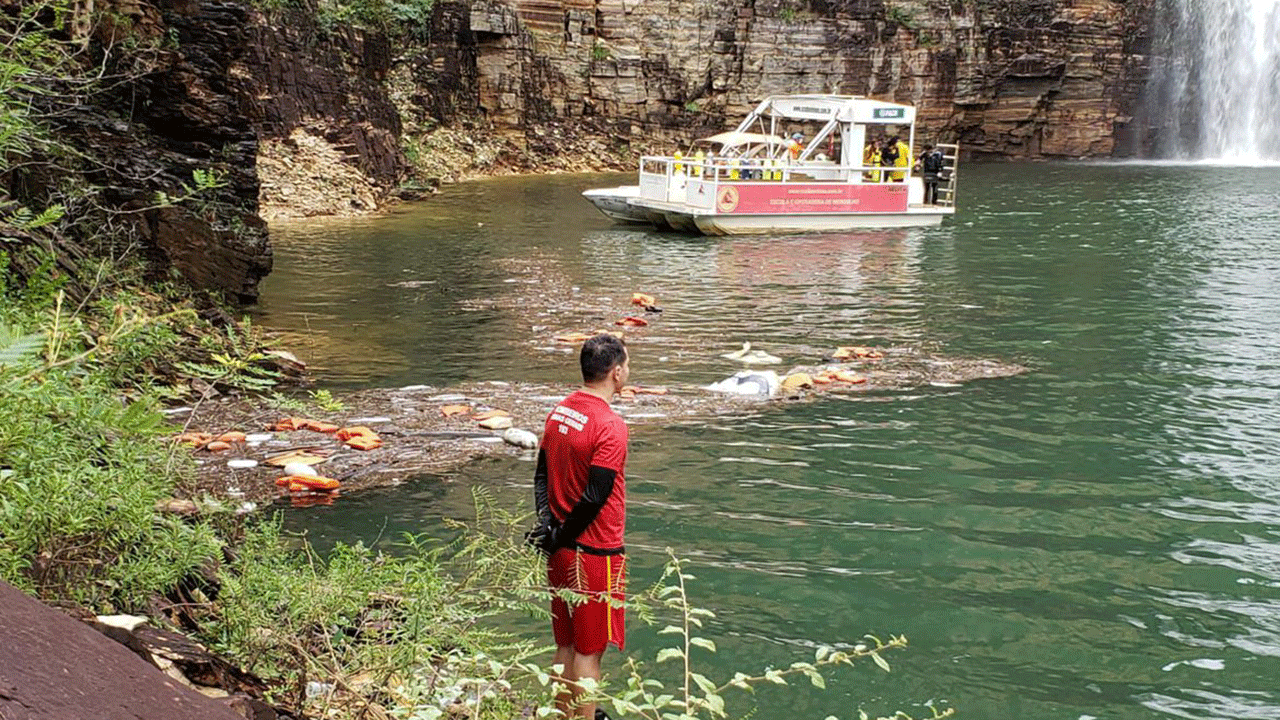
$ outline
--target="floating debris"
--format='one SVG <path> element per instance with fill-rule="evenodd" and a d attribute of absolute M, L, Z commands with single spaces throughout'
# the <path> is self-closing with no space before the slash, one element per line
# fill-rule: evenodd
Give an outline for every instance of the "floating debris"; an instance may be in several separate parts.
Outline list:
<path fill-rule="evenodd" d="M 714 392 L 745 396 L 754 396 L 766 398 L 777 394 L 781 386 L 781 380 L 775 371 L 759 371 L 745 370 L 718 382 L 705 387 Z"/>
<path fill-rule="evenodd" d="M 312 467 L 312 464 L 296 461 L 287 463 L 283 467 L 283 471 L 286 476 L 303 476 L 318 477 L 319 473 Z"/>
<path fill-rule="evenodd" d="M 527 449 L 535 449 L 538 445 L 538 437 L 534 433 L 527 430 L 512 427 L 506 430 L 503 434 L 501 439 L 508 444 Z"/>
<path fill-rule="evenodd" d="M 513 424 L 512 418 L 508 415 L 501 415 L 488 418 L 479 422 L 480 427 L 492 430 L 502 430 L 512 428 Z"/>

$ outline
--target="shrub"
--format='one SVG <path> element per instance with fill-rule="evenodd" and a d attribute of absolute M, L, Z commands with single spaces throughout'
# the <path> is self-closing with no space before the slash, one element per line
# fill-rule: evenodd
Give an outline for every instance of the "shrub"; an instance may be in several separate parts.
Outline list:
<path fill-rule="evenodd" d="M 151 595 L 167 593 L 180 579 L 221 550 L 209 527 L 157 515 L 154 504 L 172 493 L 174 481 L 161 470 L 169 465 L 169 456 L 156 437 L 167 432 L 162 416 L 150 400 L 123 401 L 109 385 L 73 366 L 47 369 L 39 363 L 39 353 L 47 349 L 46 335 L 20 333 L 0 325 L 0 439 L 0 577 L 46 598 L 71 600 L 102 610 L 138 609 Z"/>

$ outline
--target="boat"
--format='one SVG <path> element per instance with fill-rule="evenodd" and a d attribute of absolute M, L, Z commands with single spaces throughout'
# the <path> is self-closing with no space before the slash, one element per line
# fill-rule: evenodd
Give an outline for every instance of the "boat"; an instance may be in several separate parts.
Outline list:
<path fill-rule="evenodd" d="M 944 162 L 935 202 L 926 205 L 923 181 L 910 162 L 904 167 L 887 168 L 862 164 L 865 143 L 903 135 L 908 148 L 915 146 L 915 107 L 861 96 L 808 94 L 771 96 L 760 102 L 734 130 L 696 140 L 686 151 L 667 156 L 644 156 L 640 159 L 637 185 L 587 190 L 582 194 L 609 218 L 628 224 L 648 223 L 660 228 L 713 235 L 840 231 L 863 228 L 934 226 L 955 213 L 959 147 L 954 144 L 938 144 Z"/>
<path fill-rule="evenodd" d="M 624 224 L 645 224 L 649 223 L 648 215 L 645 211 L 630 204 L 631 200 L 639 197 L 640 189 L 638 185 L 630 185 L 611 188 L 591 189 L 581 193 L 603 214 L 616 222 Z"/>

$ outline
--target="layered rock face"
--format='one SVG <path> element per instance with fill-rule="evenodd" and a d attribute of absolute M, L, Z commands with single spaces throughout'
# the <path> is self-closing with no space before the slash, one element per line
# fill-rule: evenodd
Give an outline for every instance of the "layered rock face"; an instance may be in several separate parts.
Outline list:
<path fill-rule="evenodd" d="M 91 176 L 160 268 L 174 267 L 195 286 L 251 302 L 272 261 L 259 201 L 279 205 L 315 203 L 317 211 L 372 210 L 405 175 L 402 120 L 409 111 L 416 126 L 454 126 L 500 138 L 528 169 L 528 157 L 582 156 L 581 169 L 608 164 L 601 147 L 618 159 L 727 128 L 767 94 L 839 92 L 913 103 L 919 110 L 919 139 L 959 142 L 968 156 L 1020 158 L 1106 157 L 1126 152 L 1117 139 L 1141 135 L 1126 128 L 1145 81 L 1149 0 L 496 0 L 437 0 L 428 36 L 409 49 L 346 27 L 318 28 L 313 8 L 266 16 L 239 0 L 97 0 L 98 16 L 115 19 L 90 26 L 100 46 L 115 46 L 125 36 L 153 47 L 143 74 L 107 95 L 105 104 L 66 114 L 59 132 L 102 161 Z M 198 169 L 216 170 L 224 185 L 195 201 L 154 207 L 156 191 L 178 194 Z M 328 156 L 328 165 L 295 161 L 304 152 Z"/>
<path fill-rule="evenodd" d="M 79 49 L 80 76 L 70 79 L 50 74 L 37 79 L 44 91 L 31 93 L 32 114 L 50 128 L 61 148 L 31 162 L 4 169 L 0 177 L 0 192 L 27 206 L 41 209 L 58 202 L 76 220 L 73 240 L 86 241 L 98 252 L 122 256 L 141 253 L 161 278 L 175 268 L 191 287 L 248 302 L 257 297 L 259 280 L 271 270 L 272 257 L 264 223 L 257 215 L 257 137 L 245 111 L 246 88 L 231 70 L 248 45 L 244 30 L 249 15 L 242 6 L 222 2 L 148 4 L 127 0 L 80 5 L 66 47 Z"/>
<path fill-rule="evenodd" d="M 725 128 L 768 94 L 812 92 L 868 95 L 917 105 L 923 138 L 959 142 L 972 154 L 1018 158 L 1111 156 L 1140 92 L 1146 65 L 1137 51 L 1146 41 L 1142 25 L 1150 0 L 746 0 L 473 0 L 465 4 L 443 3 L 438 13 L 455 30 L 437 37 L 436 57 L 474 58 L 474 98 L 454 97 L 453 108 L 472 102 L 500 128 L 515 130 L 549 117 L 592 118 L 636 139 Z"/>
<path fill-rule="evenodd" d="M 392 102 L 386 82 L 392 63 L 392 45 L 386 36 L 340 27 L 321 29 L 313 12 L 296 9 L 269 19 L 255 12 L 249 27 L 245 54 L 236 71 L 251 82 L 252 91 L 246 99 L 248 118 L 261 141 L 258 158 L 262 188 L 259 198 L 268 217 L 282 214 L 302 216 L 340 211 L 365 212 L 378 209 L 383 193 L 403 175 L 405 162 L 400 147 L 402 124 L 398 109 Z"/>

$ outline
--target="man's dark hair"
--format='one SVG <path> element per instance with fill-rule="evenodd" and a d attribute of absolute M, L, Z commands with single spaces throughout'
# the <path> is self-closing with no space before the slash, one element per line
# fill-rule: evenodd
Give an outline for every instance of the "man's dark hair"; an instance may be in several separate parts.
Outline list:
<path fill-rule="evenodd" d="M 580 354 L 580 364 L 584 383 L 590 384 L 604 379 L 613 368 L 623 363 L 627 356 L 625 344 L 621 338 L 605 333 L 601 333 L 585 341 Z"/>

